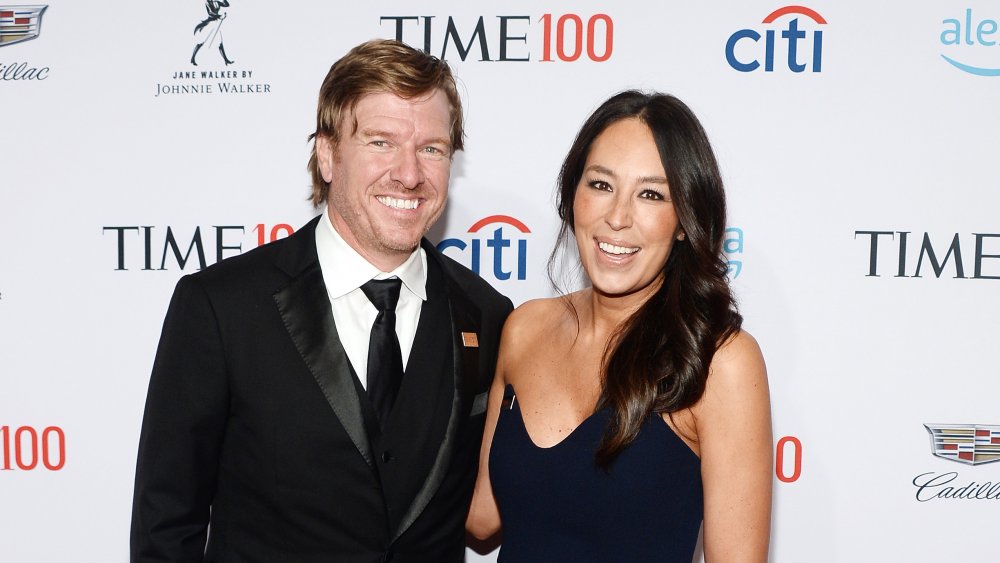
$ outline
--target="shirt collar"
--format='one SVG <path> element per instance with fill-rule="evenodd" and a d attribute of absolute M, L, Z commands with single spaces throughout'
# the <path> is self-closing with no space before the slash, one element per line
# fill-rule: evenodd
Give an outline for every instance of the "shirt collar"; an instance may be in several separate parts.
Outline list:
<path fill-rule="evenodd" d="M 324 281 L 331 299 L 335 299 L 356 290 L 371 279 L 385 279 L 397 276 L 409 291 L 425 302 L 427 298 L 426 291 L 426 254 L 420 246 L 399 266 L 391 272 L 383 272 L 366 260 L 343 239 L 333 226 L 329 218 L 327 208 L 323 213 L 316 232 L 317 251 L 321 269 L 326 272 L 336 272 L 336 275 L 324 275 Z"/>

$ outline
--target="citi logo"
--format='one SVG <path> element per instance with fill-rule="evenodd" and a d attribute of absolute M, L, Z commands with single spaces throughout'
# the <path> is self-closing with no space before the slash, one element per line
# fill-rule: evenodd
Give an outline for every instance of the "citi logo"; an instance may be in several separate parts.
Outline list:
<path fill-rule="evenodd" d="M 484 257 L 484 246 L 492 258 L 492 277 L 502 281 L 509 280 L 514 276 L 518 281 L 526 280 L 527 240 L 524 235 L 531 234 L 530 229 L 518 219 L 504 215 L 491 215 L 476 222 L 469 228 L 467 237 L 444 239 L 437 244 L 437 249 L 443 252 L 453 249 L 449 255 L 468 266 L 473 272 L 486 277 L 481 271 Z"/>
<path fill-rule="evenodd" d="M 1000 26 L 996 20 L 986 18 L 982 19 L 974 16 L 972 8 L 967 8 L 962 18 L 944 19 L 942 23 L 944 27 L 940 35 L 941 44 L 947 48 L 950 56 L 942 53 L 941 57 L 954 67 L 967 73 L 979 76 L 1000 76 L 1000 68 L 994 68 L 981 64 L 969 64 L 977 59 L 977 54 L 984 52 L 983 47 L 996 47 L 998 43 L 997 33 Z M 960 62 L 956 57 L 962 58 L 964 62 Z"/>
<path fill-rule="evenodd" d="M 767 15 L 761 23 L 770 27 L 763 30 L 764 34 L 754 29 L 742 29 L 732 34 L 727 42 L 725 52 L 728 64 L 739 72 L 753 72 L 761 67 L 762 56 L 764 72 L 774 72 L 776 53 L 779 47 L 775 31 L 779 31 L 787 58 L 786 67 L 793 72 L 800 73 L 809 70 L 815 73 L 822 72 L 823 31 L 817 28 L 808 33 L 806 29 L 821 25 L 826 25 L 827 21 L 817 12 L 807 7 L 790 5 L 778 9 Z M 783 29 L 774 27 L 779 24 L 778 20 L 787 21 Z M 805 29 L 800 27 L 800 16 L 805 16 Z M 765 40 L 761 46 L 761 39 Z"/>

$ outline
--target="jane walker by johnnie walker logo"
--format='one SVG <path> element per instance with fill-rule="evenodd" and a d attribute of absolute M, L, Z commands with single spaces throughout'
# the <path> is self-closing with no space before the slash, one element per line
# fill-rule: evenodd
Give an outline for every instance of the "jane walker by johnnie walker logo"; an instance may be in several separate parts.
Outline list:
<path fill-rule="evenodd" d="M 208 0 L 204 2 L 205 14 L 194 26 L 191 43 L 188 43 L 191 53 L 188 62 L 191 66 L 187 69 L 174 71 L 166 81 L 157 83 L 154 97 L 172 97 L 198 95 L 246 95 L 267 94 L 271 92 L 271 83 L 256 82 L 254 70 L 246 68 L 229 68 L 236 63 L 234 54 L 228 50 L 223 36 L 224 30 L 229 30 L 232 24 L 227 23 L 230 7 L 229 0 Z"/>

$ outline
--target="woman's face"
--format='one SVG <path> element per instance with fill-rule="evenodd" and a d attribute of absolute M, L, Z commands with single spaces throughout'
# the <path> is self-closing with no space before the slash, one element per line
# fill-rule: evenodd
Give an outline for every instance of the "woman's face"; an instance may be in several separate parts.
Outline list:
<path fill-rule="evenodd" d="M 662 271 L 675 240 L 683 235 L 671 198 L 665 172 L 651 132 L 646 124 L 634 117 L 615 122 L 602 132 L 592 143 L 574 199 L 575 234 L 582 262 L 596 292 L 608 295 L 628 295 L 638 292 L 653 292 L 661 281 Z"/>

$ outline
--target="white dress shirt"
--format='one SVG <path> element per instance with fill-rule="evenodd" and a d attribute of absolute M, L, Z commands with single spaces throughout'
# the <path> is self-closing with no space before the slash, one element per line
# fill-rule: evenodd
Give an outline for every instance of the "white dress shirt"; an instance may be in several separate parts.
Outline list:
<path fill-rule="evenodd" d="M 363 386 L 367 389 L 367 360 L 371 329 L 379 312 L 360 288 L 371 279 L 386 279 L 396 277 L 403 281 L 396 309 L 396 324 L 395 329 L 400 345 L 404 370 L 411 351 L 422 305 L 426 298 L 427 258 L 423 249 L 418 247 L 405 262 L 391 272 L 382 272 L 350 247 L 333 226 L 326 209 L 316 228 L 316 243 L 319 262 L 330 301 L 337 331 L 348 358 Z"/>

